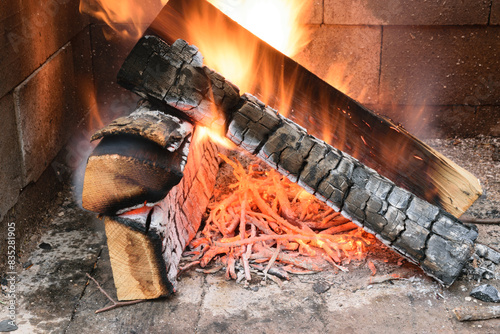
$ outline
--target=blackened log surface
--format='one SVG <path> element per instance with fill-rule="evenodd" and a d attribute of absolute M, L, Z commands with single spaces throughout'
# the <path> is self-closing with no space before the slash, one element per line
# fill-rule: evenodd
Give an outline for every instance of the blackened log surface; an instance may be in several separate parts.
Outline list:
<path fill-rule="evenodd" d="M 443 210 L 415 196 L 352 157 L 313 137 L 302 128 L 257 101 L 255 97 L 246 94 L 242 97 L 243 102 L 229 121 L 227 137 L 240 146 L 248 149 L 272 166 L 338 211 L 355 222 L 369 232 L 374 234 L 383 242 L 422 267 L 427 273 L 446 285 L 451 285 L 472 255 L 477 234 L 475 227 L 466 226 L 457 219 Z"/>
<path fill-rule="evenodd" d="M 272 106 L 280 106 L 279 99 L 285 92 L 290 99 L 290 109 L 281 113 L 289 112 L 289 117 L 308 130 L 310 134 L 320 137 L 327 133 L 329 144 L 351 155 L 390 179 L 401 188 L 410 189 L 415 195 L 443 208 L 458 217 L 474 202 L 481 193 L 481 188 L 476 178 L 414 137 L 402 128 L 372 112 L 328 84 L 306 69 L 256 37 L 229 18 L 205 0 L 170 0 L 165 6 L 147 31 L 148 34 L 155 34 L 170 44 L 179 39 L 183 39 L 194 45 L 203 46 L 208 45 L 218 48 L 218 54 L 229 53 L 234 50 L 241 52 L 255 52 L 255 57 L 248 57 L 252 63 L 248 65 L 256 78 L 267 78 L 259 83 L 258 79 L 250 94 L 272 97 L 265 103 Z M 207 59 L 207 63 L 214 63 L 216 59 Z"/>
<path fill-rule="evenodd" d="M 217 145 L 211 143 L 208 137 L 203 138 L 200 132 L 195 133 L 188 158 L 188 162 L 184 171 L 184 176 L 179 184 L 172 189 L 160 204 L 160 208 L 152 218 L 153 222 L 164 226 L 165 232 L 163 242 L 163 255 L 167 268 L 167 273 L 169 281 L 176 286 L 176 279 L 178 272 L 178 267 L 182 253 L 187 245 L 195 235 L 199 228 L 213 191 L 219 166 Z"/>
<path fill-rule="evenodd" d="M 123 64 L 118 74 L 118 83 L 144 97 L 151 97 L 164 102 L 173 107 L 183 111 L 197 122 L 207 125 L 218 119 L 218 112 L 230 109 L 239 101 L 239 89 L 226 80 L 219 74 L 202 65 L 202 57 L 197 48 L 189 45 L 184 40 L 177 40 L 170 46 L 156 36 L 144 36 L 135 46 Z M 196 112 L 190 112 L 196 108 Z"/>
<path fill-rule="evenodd" d="M 176 151 L 184 142 L 186 138 L 192 134 L 193 126 L 189 122 L 181 120 L 174 116 L 166 114 L 163 111 L 151 109 L 151 104 L 144 103 L 130 115 L 116 119 L 107 126 L 95 133 L 91 139 L 92 141 L 111 136 L 127 134 L 141 137 L 149 140 L 172 152 Z"/>

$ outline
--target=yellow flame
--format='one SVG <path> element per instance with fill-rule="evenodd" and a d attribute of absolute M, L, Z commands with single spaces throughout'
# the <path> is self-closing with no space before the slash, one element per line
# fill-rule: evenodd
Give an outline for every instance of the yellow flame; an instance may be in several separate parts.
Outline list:
<path fill-rule="evenodd" d="M 201 12 L 197 16 L 193 15 L 187 19 L 191 21 L 187 26 L 192 27 L 190 34 L 190 42 L 198 47 L 203 55 L 205 64 L 209 67 L 220 73 L 239 87 L 241 92 L 248 92 L 254 94 L 258 91 L 257 97 L 265 103 L 270 104 L 280 112 L 284 117 L 288 115 L 292 98 L 290 92 L 293 88 L 294 82 L 285 82 L 281 80 L 277 94 L 273 89 L 275 79 L 272 75 L 281 64 L 272 63 L 275 60 L 259 56 L 259 45 L 256 39 L 246 39 L 247 35 L 243 32 L 235 37 L 234 31 L 228 36 L 227 31 L 232 28 L 222 17 L 208 17 Z M 306 25 L 302 23 L 303 17 L 309 8 L 309 2 L 298 0 L 240 0 L 236 1 L 220 0 L 207 0 L 213 5 L 242 26 L 281 52 L 289 56 L 295 55 L 309 42 L 310 32 Z M 254 69 L 258 67 L 262 69 L 261 73 L 268 73 L 269 77 L 256 76 Z M 200 28 L 205 26 L 214 28 L 217 33 Z"/>
<path fill-rule="evenodd" d="M 210 128 L 202 126 L 198 126 L 195 131 L 199 132 L 198 136 L 198 140 L 202 140 L 206 138 L 207 137 L 209 137 L 211 141 L 223 147 L 230 149 L 235 149 L 236 145 L 234 144 L 228 139 L 223 135 L 223 130 L 218 128 Z"/>
<path fill-rule="evenodd" d="M 241 0 L 237 1 L 219 0 L 210 0 L 208 1 L 235 21 L 258 37 L 266 42 L 278 50 L 290 57 L 296 54 L 308 41 L 308 32 L 300 22 L 305 11 L 308 5 L 308 1 L 288 0 Z"/>

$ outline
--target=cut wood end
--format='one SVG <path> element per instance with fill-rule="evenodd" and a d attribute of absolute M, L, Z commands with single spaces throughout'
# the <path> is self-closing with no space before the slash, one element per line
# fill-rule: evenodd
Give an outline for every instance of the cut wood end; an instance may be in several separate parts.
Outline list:
<path fill-rule="evenodd" d="M 91 156 L 88 161 L 85 174 L 82 198 L 82 206 L 86 209 L 91 211 L 100 213 L 113 214 L 126 207 L 130 207 L 146 202 L 156 202 L 162 199 L 171 187 L 179 182 L 182 174 L 170 173 L 163 168 L 146 163 L 137 159 L 115 155 L 112 156 L 107 155 L 103 156 Z"/>
<path fill-rule="evenodd" d="M 439 189 L 440 206 L 448 212 L 458 218 L 483 194 L 483 190 L 479 180 L 473 174 L 461 167 L 451 160 L 432 148 L 422 143 L 441 163 L 436 165 L 433 177 L 436 184 L 436 189 Z"/>
<path fill-rule="evenodd" d="M 164 262 L 161 252 L 161 239 L 157 238 L 152 238 L 137 227 L 134 228 L 133 222 L 129 225 L 122 222 L 126 219 L 119 219 L 111 217 L 105 217 L 105 227 L 110 258 L 117 295 L 118 300 L 154 299 L 160 297 L 169 295 L 173 289 L 171 285 L 168 281 Z"/>

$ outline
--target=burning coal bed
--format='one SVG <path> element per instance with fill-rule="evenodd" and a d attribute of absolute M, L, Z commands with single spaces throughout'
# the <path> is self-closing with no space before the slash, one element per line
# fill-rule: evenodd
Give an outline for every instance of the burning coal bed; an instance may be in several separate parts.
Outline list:
<path fill-rule="evenodd" d="M 207 273 L 225 270 L 227 279 L 252 281 L 252 272 L 259 272 L 273 280 L 287 279 L 290 273 L 303 274 L 329 269 L 345 271 L 351 261 L 362 261 L 371 247 L 382 249 L 377 239 L 423 269 L 425 273 L 447 287 L 452 284 L 475 253 L 490 261 L 500 257 L 499 253 L 475 242 L 478 233 L 475 226 L 464 224 L 451 214 L 394 183 L 350 155 L 309 134 L 305 129 L 248 93 L 241 95 L 239 88 L 203 64 L 203 58 L 197 48 L 180 39 L 169 45 L 157 36 L 145 36 L 138 42 L 125 61 L 118 76 L 118 83 L 145 98 L 129 116 L 119 118 L 95 134 L 92 139 L 101 140 L 88 160 L 82 196 L 84 208 L 104 215 L 107 240 L 118 299 L 125 300 L 158 298 L 175 292 L 177 279 L 181 271 L 199 265 Z M 465 197 L 470 206 L 480 192 L 473 177 L 413 138 L 399 130 L 391 134 L 414 145 L 411 157 L 427 156 L 426 164 L 443 169 L 436 184 L 446 183 L 451 180 L 476 190 L 469 192 L 454 190 L 452 198 Z M 336 90 L 332 92 L 340 97 L 331 103 L 347 103 L 343 115 L 359 112 L 371 133 L 378 126 L 393 128 L 393 124 L 382 120 Z M 253 160 L 244 164 L 221 153 L 220 136 L 253 155 Z M 231 172 L 217 173 L 222 160 Z M 366 261 L 369 268 L 374 275 L 377 270 L 371 261 Z M 365 119 L 373 118 L 372 127 Z M 461 212 L 458 207 L 449 209 Z"/>
<path fill-rule="evenodd" d="M 281 279 L 289 280 L 289 274 L 308 274 L 324 270 L 347 271 L 343 265 L 355 261 L 360 263 L 377 241 L 375 237 L 365 232 L 355 224 L 307 192 L 254 157 L 239 151 L 232 151 L 233 159 L 220 155 L 225 162 L 220 170 L 214 194 L 208 206 L 209 210 L 204 220 L 202 229 L 190 243 L 183 259 L 187 261 L 180 270 L 199 265 L 202 269 L 211 264 L 211 268 L 196 270 L 205 273 L 214 273 L 225 269 L 225 278 L 249 282 L 252 278 L 251 273 L 268 277 L 281 285 Z M 376 274 L 375 264 L 368 262 L 369 268 Z M 384 246 L 378 242 L 378 247 Z"/>

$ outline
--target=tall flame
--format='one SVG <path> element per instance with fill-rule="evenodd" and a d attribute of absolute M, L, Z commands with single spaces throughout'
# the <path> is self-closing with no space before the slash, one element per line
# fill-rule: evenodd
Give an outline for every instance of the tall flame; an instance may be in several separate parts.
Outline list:
<path fill-rule="evenodd" d="M 282 82 L 278 96 L 269 96 L 272 89 L 266 89 L 266 84 L 272 86 L 274 78 L 257 77 L 254 72 L 256 63 L 262 68 L 274 68 L 281 65 L 273 63 L 273 59 L 260 59 L 259 54 L 259 47 L 255 39 L 248 40 L 244 34 L 235 39 L 233 34 L 229 37 L 225 32 L 230 28 L 221 16 L 216 18 L 208 17 L 200 12 L 198 17 L 190 17 L 193 29 L 190 33 L 190 43 L 195 44 L 203 54 L 206 65 L 220 73 L 238 86 L 242 92 L 255 93 L 259 86 L 259 99 L 266 103 L 270 102 L 271 98 L 279 99 L 279 104 L 273 106 L 286 116 L 288 111 L 291 98 L 289 92 L 294 82 Z M 236 1 L 220 0 L 207 0 L 245 28 L 281 52 L 291 57 L 296 54 L 309 42 L 310 32 L 308 27 L 302 23 L 304 14 L 309 10 L 309 2 L 298 0 L 240 0 Z M 221 31 L 216 33 L 197 28 L 200 23 L 209 26 Z M 261 71 L 265 73 L 273 73 L 273 71 Z"/>
<path fill-rule="evenodd" d="M 222 17 L 209 17 L 200 11 L 197 15 L 193 15 L 188 18 L 192 22 L 186 25 L 191 28 L 189 42 L 197 46 L 203 55 L 205 64 L 209 67 L 220 73 L 239 87 L 240 91 L 254 94 L 266 104 L 270 104 L 285 116 L 289 113 L 292 96 L 289 92 L 293 88 L 294 82 L 280 82 L 279 92 L 276 94 L 273 88 L 275 78 L 271 77 L 273 70 L 265 70 L 261 73 L 268 73 L 269 77 L 256 76 L 254 72 L 257 64 L 262 69 L 273 69 L 281 65 L 273 63 L 273 59 L 259 57 L 259 46 L 256 39 L 247 40 L 245 32 L 241 32 L 241 36 L 227 35 L 227 29 L 231 29 Z M 207 0 L 232 19 L 261 39 L 283 53 L 291 57 L 299 52 L 309 41 L 310 32 L 306 25 L 302 24 L 303 16 L 309 9 L 309 2 L 298 0 Z M 198 26 L 211 26 L 215 31 L 206 31 Z M 210 131 L 210 137 L 215 140 L 217 131 Z M 221 142 L 220 138 L 216 141 Z"/>
<path fill-rule="evenodd" d="M 196 45 L 204 56 L 206 65 L 218 72 L 237 85 L 241 91 L 255 94 L 264 102 L 279 110 L 284 116 L 288 114 L 292 97 L 289 93 L 294 83 L 282 80 L 278 94 L 271 90 L 274 78 L 257 77 L 253 72 L 257 63 L 262 68 L 273 69 L 280 66 L 267 59 L 259 59 L 259 45 L 255 39 L 246 40 L 246 34 L 239 38 L 229 37 L 227 33 L 227 22 L 220 17 L 210 17 L 202 12 L 187 19 L 192 20 L 189 43 Z M 309 41 L 310 32 L 306 25 L 300 24 L 310 8 L 310 2 L 299 0 L 206 0 L 245 28 L 281 52 L 291 57 L 300 51 Z M 154 18 L 168 0 L 148 0 L 144 2 L 137 0 L 81 0 L 80 11 L 91 15 L 104 22 L 117 34 L 124 38 L 139 39 L 147 26 Z M 217 33 L 209 32 L 199 28 L 199 23 L 216 28 Z M 209 131 L 211 138 L 218 131 Z M 264 71 L 264 73 L 271 73 L 274 71 Z M 112 36 L 108 32 L 107 37 Z"/>
<path fill-rule="evenodd" d="M 237 1 L 221 0 L 207 0 L 235 21 L 258 37 L 266 42 L 278 50 L 290 57 L 296 54 L 308 41 L 308 31 L 300 23 L 302 16 L 308 5 L 308 1 L 290 0 L 241 0 Z"/>

